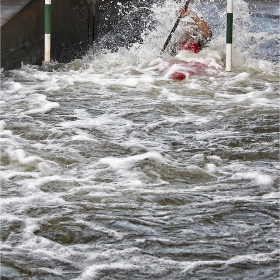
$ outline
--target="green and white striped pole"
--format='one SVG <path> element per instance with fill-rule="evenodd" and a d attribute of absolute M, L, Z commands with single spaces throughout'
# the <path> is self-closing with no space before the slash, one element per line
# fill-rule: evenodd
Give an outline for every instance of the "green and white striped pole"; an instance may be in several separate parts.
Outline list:
<path fill-rule="evenodd" d="M 227 0 L 227 22 L 226 41 L 226 71 L 232 71 L 232 42 L 233 24 L 233 0 Z"/>
<path fill-rule="evenodd" d="M 45 0 L 45 40 L 44 57 L 44 61 L 46 62 L 50 62 L 51 52 L 51 0 Z"/>

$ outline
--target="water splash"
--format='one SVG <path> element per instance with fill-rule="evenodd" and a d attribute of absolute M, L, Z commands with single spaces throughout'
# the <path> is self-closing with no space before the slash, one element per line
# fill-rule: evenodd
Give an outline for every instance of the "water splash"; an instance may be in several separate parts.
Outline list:
<path fill-rule="evenodd" d="M 158 1 L 149 7 L 145 7 L 137 5 L 119 4 L 119 13 L 121 20 L 112 32 L 104 36 L 100 42 L 95 45 L 95 59 L 100 58 L 110 64 L 115 60 L 129 60 L 133 64 L 141 64 L 146 63 L 158 57 L 161 49 L 175 22 L 178 15 L 178 10 L 182 5 L 181 1 L 166 0 L 164 2 Z M 233 56 L 233 65 L 239 67 L 245 66 L 251 68 L 260 68 L 260 64 L 262 69 L 264 64 L 267 65 L 266 69 L 270 69 L 274 67 L 279 59 L 277 52 L 277 47 L 279 43 L 277 36 L 278 32 L 277 19 L 277 15 L 275 15 L 275 19 L 268 29 L 261 27 L 256 17 L 260 11 L 256 9 L 251 2 L 246 2 L 243 0 L 236 0 L 234 4 Z M 226 2 L 219 0 L 210 0 L 206 1 L 196 0 L 191 2 L 190 8 L 199 12 L 213 29 L 213 37 L 210 48 L 218 51 L 222 59 L 225 60 L 226 14 Z M 181 35 L 180 24 L 173 36 L 173 41 L 176 41 Z M 275 62 L 273 67 L 272 63 L 258 63 L 263 60 Z M 109 55 L 112 51 L 117 53 L 114 55 Z M 142 30 L 138 29 L 140 21 Z M 110 44 L 112 48 L 107 48 Z"/>

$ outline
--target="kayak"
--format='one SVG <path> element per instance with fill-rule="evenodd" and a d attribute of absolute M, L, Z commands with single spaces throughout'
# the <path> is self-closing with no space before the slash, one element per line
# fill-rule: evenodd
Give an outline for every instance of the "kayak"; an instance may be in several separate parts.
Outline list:
<path fill-rule="evenodd" d="M 169 62 L 169 66 L 167 68 L 163 73 L 165 78 L 171 78 L 175 80 L 180 80 L 191 77 L 191 76 L 200 75 L 208 75 L 210 71 L 209 72 L 210 69 L 207 64 L 199 62 L 200 61 L 187 61 L 176 59 L 177 60 L 172 60 Z"/>
<path fill-rule="evenodd" d="M 157 67 L 159 74 L 165 78 L 169 79 L 178 80 L 183 80 L 190 77 L 197 75 L 213 75 L 222 70 L 224 66 L 221 56 L 218 51 L 208 48 L 204 48 L 199 53 L 195 53 L 191 51 L 185 50 L 180 50 L 175 57 L 167 59 L 158 58 L 150 62 L 149 66 Z"/>
<path fill-rule="evenodd" d="M 191 51 L 186 50 L 182 50 L 178 52 L 174 59 L 170 60 L 170 66 L 166 69 L 165 76 L 171 78 L 175 80 L 180 80 L 196 75 L 211 75 L 215 74 L 223 69 L 224 65 L 222 58 L 218 51 L 208 48 L 204 48 L 199 53 L 195 53 Z"/>

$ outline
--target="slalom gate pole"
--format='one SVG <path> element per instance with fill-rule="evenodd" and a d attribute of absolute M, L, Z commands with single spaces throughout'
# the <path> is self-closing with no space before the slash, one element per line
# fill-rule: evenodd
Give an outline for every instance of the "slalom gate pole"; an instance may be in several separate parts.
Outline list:
<path fill-rule="evenodd" d="M 227 22 L 226 41 L 226 71 L 231 72 L 232 70 L 232 42 L 233 24 L 233 0 L 227 0 Z"/>
<path fill-rule="evenodd" d="M 44 61 L 46 62 L 50 62 L 51 52 L 51 0 L 45 0 L 45 40 L 44 57 Z"/>

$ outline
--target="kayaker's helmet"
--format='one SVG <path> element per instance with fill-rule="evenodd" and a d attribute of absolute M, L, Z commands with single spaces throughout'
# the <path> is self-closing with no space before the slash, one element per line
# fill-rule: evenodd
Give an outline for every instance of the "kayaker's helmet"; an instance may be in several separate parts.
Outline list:
<path fill-rule="evenodd" d="M 180 20 L 183 22 L 184 26 L 183 25 L 185 36 L 187 37 L 192 38 L 197 40 L 200 36 L 201 32 L 194 20 L 189 16 L 185 17 Z M 201 18 L 203 18 L 200 15 L 198 16 Z"/>
<path fill-rule="evenodd" d="M 201 31 L 199 29 L 197 25 L 193 23 L 187 23 L 184 27 L 184 33 L 186 37 L 190 37 L 194 39 L 198 39 L 200 36 Z"/>

